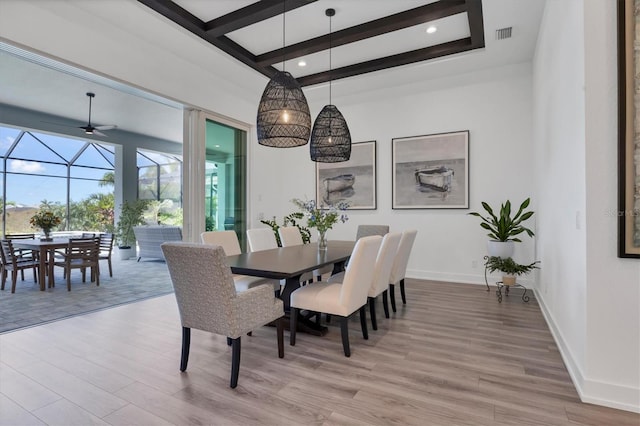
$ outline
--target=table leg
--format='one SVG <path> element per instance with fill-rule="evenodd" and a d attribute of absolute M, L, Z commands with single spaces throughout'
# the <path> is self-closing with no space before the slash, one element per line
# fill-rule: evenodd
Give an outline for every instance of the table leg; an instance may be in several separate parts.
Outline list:
<path fill-rule="evenodd" d="M 47 251 L 45 247 L 41 247 L 39 253 L 39 283 L 41 291 L 45 291 L 46 287 L 45 285 L 46 275 L 46 265 Z"/>

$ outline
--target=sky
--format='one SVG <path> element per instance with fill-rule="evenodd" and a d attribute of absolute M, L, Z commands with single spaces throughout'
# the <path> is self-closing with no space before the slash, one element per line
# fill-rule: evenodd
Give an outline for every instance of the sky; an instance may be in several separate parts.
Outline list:
<path fill-rule="evenodd" d="M 14 202 L 19 206 L 30 206 L 37 207 L 44 200 L 66 204 L 66 181 L 67 171 L 66 162 L 71 159 L 85 146 L 87 142 L 39 133 L 22 133 L 19 129 L 0 127 L 0 156 L 5 157 L 11 148 L 11 158 L 0 162 L 0 170 L 7 165 L 6 196 L 7 202 Z M 75 164 L 98 166 L 102 169 L 94 169 L 83 167 L 71 167 L 71 176 L 78 179 L 71 179 L 70 190 L 71 201 L 78 201 L 93 193 L 111 193 L 112 188 L 98 186 L 98 180 L 112 167 L 96 148 L 89 147 L 80 156 Z M 5 185 L 0 173 L 0 185 Z M 19 142 L 14 146 L 15 141 L 21 135 Z M 111 159 L 107 150 L 105 156 Z"/>

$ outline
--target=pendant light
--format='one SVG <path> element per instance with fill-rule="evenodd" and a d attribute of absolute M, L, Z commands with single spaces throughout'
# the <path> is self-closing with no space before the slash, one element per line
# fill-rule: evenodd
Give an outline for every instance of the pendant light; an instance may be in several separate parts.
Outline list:
<path fill-rule="evenodd" d="M 332 45 L 331 34 L 331 19 L 335 14 L 335 10 L 331 8 L 324 11 L 329 20 L 329 104 L 323 107 L 315 120 L 311 134 L 310 149 L 311 160 L 317 162 L 334 163 L 348 161 L 351 153 L 351 138 L 348 126 L 343 116 L 336 106 L 331 104 L 331 49 Z"/>
<path fill-rule="evenodd" d="M 283 54 L 282 71 L 278 71 L 271 79 L 265 88 L 258 106 L 257 119 L 257 129 L 258 143 L 266 146 L 284 148 L 306 145 L 310 137 L 311 121 L 309 107 L 305 96 L 298 82 L 290 73 L 285 71 L 285 58 Z M 283 48 L 285 45 L 285 20 L 286 4 L 283 0 Z"/>

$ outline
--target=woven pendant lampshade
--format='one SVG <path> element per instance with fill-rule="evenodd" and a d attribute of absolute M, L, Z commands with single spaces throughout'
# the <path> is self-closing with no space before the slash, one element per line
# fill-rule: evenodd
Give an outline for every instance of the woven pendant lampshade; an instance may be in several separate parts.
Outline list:
<path fill-rule="evenodd" d="M 351 138 L 348 126 L 343 116 L 336 106 L 332 105 L 325 105 L 317 117 L 313 127 L 310 146 L 310 155 L 312 161 L 329 163 L 341 162 L 349 160 L 351 152 Z"/>
<path fill-rule="evenodd" d="M 257 121 L 257 132 L 259 144 L 268 146 L 285 148 L 305 145 L 309 139 L 311 127 L 311 118 L 307 100 L 300 86 L 289 72 L 280 71 L 274 75 L 265 88 L 258 106 Z"/>
<path fill-rule="evenodd" d="M 311 160 L 317 162 L 332 163 L 349 161 L 351 152 L 351 135 L 347 124 L 342 114 L 335 105 L 331 104 L 331 78 L 329 81 L 329 104 L 324 106 L 318 115 L 314 123 L 311 135 L 310 148 L 310 154 Z M 331 71 L 331 17 L 335 15 L 335 9 L 327 9 L 325 13 L 330 19 L 329 44 L 329 74 Z"/>

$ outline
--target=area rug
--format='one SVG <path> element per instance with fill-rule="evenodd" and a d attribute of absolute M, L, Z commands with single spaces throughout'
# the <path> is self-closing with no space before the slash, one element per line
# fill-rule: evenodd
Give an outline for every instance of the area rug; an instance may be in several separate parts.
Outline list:
<path fill-rule="evenodd" d="M 133 260 L 121 261 L 113 258 L 113 277 L 109 277 L 106 261 L 101 263 L 100 287 L 90 282 L 82 283 L 80 270 L 72 270 L 71 291 L 67 291 L 66 280 L 62 275 L 62 269 L 57 270 L 55 276 L 56 288 L 48 288 L 42 292 L 33 280 L 33 274 L 29 271 L 25 271 L 25 280 L 18 279 L 16 291 L 12 295 L 10 277 L 8 278 L 4 291 L 0 291 L 0 334 L 57 320 L 172 293 L 173 290 L 166 263 L 159 260 L 137 261 Z"/>

